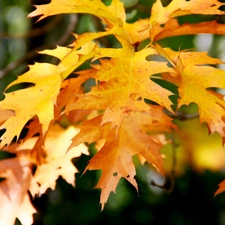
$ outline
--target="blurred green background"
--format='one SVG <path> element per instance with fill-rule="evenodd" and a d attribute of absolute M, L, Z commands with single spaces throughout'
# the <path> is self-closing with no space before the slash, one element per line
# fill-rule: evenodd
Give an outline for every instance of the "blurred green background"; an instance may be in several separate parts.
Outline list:
<path fill-rule="evenodd" d="M 58 225 L 65 224 L 69 225 L 116 224 L 124 225 L 126 224 L 155 225 L 159 224 L 178 225 L 225 225 L 225 193 L 213 198 L 214 193 L 217 188 L 217 184 L 223 180 L 225 176 L 224 171 L 213 172 L 206 169 L 197 172 L 191 164 L 184 165 L 183 173 L 176 177 L 174 188 L 170 191 L 152 185 L 151 181 L 162 185 L 164 181 L 153 168 L 147 165 L 142 166 L 136 160 L 137 178 L 139 193 L 128 183 L 121 178 L 116 195 L 112 193 L 102 213 L 99 201 L 101 191 L 93 188 L 97 183 L 100 173 L 99 171 L 89 171 L 81 175 L 91 156 L 81 155 L 82 157 L 73 161 L 80 173 L 76 174 L 76 185 L 75 189 L 59 177 L 55 191 L 48 190 L 46 194 L 31 200 L 38 211 L 34 216 L 34 225 Z M 56 44 L 65 46 L 73 40 L 71 32 L 80 33 L 89 31 L 93 32 L 104 29 L 99 20 L 89 15 L 62 15 L 51 17 L 37 23 L 35 18 L 27 18 L 28 13 L 35 9 L 31 4 L 41 4 L 50 2 L 45 0 L 35 0 L 31 1 L 21 0 L 0 0 L 0 93 L 2 93 L 7 85 L 19 75 L 28 69 L 27 65 L 36 62 L 50 61 L 57 64 L 57 60 L 43 55 L 37 55 L 37 51 L 48 48 L 54 48 Z M 209 51 L 210 55 L 225 60 L 225 42 L 224 37 L 203 34 L 195 36 L 181 36 L 160 41 L 161 46 L 167 46 L 175 50 L 184 49 L 196 49 L 200 51 Z M 132 23 L 139 18 L 149 18 L 153 0 L 124 0 L 128 21 Z M 197 15 L 179 18 L 180 23 L 216 19 L 224 24 L 224 17 L 202 16 Z M 118 43 L 112 36 L 100 40 L 100 45 L 117 47 Z M 91 155 L 95 152 L 91 144 L 90 149 Z M 169 1 L 164 0 L 162 4 L 167 5 Z M 105 0 L 105 4 L 110 4 L 110 0 Z M 15 224 L 20 225 L 19 220 Z"/>

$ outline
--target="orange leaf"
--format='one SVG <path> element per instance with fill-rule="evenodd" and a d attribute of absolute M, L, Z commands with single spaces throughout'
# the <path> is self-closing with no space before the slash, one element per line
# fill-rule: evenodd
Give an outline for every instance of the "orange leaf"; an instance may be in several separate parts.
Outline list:
<path fill-rule="evenodd" d="M 98 140 L 105 138 L 104 129 L 105 129 L 103 125 L 103 127 L 100 127 L 101 120 L 102 116 L 98 116 L 90 120 L 85 121 L 82 125 L 77 126 L 80 130 L 80 131 L 72 140 L 72 142 L 68 149 L 70 149 L 69 150 L 75 146 L 77 146 L 82 143 L 87 142 L 90 144 Z"/>
<path fill-rule="evenodd" d="M 137 189 L 137 185 L 134 179 L 135 174 L 135 168 L 132 161 L 132 157 L 137 154 L 141 155 L 145 158 L 147 162 L 154 164 L 163 174 L 162 164 L 162 160 L 159 151 L 160 145 L 154 142 L 152 138 L 140 130 L 139 125 L 140 121 L 136 122 L 137 118 L 134 113 L 124 121 L 119 131 L 111 130 L 108 125 L 100 129 L 106 129 L 106 140 L 105 144 L 102 148 L 90 161 L 86 169 L 95 170 L 100 169 L 102 170 L 102 174 L 96 188 L 100 188 L 102 189 L 100 201 L 103 209 L 104 205 L 108 198 L 111 191 L 115 192 L 120 178 L 124 177 L 127 180 Z"/>
<path fill-rule="evenodd" d="M 135 172 L 135 168 L 132 161 L 132 157 L 137 154 L 143 156 L 148 163 L 152 163 L 163 175 L 162 160 L 159 150 L 161 148 L 161 144 L 155 142 L 153 138 L 141 130 L 142 125 L 147 125 L 151 128 L 153 126 L 153 131 L 167 131 L 174 127 L 170 119 L 166 122 L 160 120 L 155 121 L 155 114 L 162 114 L 162 118 L 167 116 L 161 112 L 162 108 L 152 108 L 152 115 L 141 113 L 132 113 L 125 119 L 123 121 L 118 129 L 111 129 L 110 122 L 100 126 L 102 116 L 99 116 L 89 121 L 84 122 L 83 124 L 79 126 L 81 132 L 74 138 L 70 148 L 86 141 L 90 143 L 103 139 L 106 141 L 103 146 L 91 160 L 85 170 L 102 170 L 102 175 L 96 187 L 102 189 L 101 197 L 102 209 L 107 200 L 111 191 L 115 191 L 121 177 L 123 177 L 129 181 L 136 189 L 137 187 L 136 181 L 134 180 Z"/>
<path fill-rule="evenodd" d="M 30 164 L 28 160 L 21 158 L 22 159 L 15 158 L 0 160 L 0 177 L 6 179 L 0 182 L 0 225 L 13 225 L 15 221 L 16 217 L 18 217 L 24 225 L 30 225 L 33 220 L 32 214 L 37 211 L 33 207 L 28 199 L 29 199 L 27 192 L 28 191 L 31 179 L 31 173 Z M 26 211 L 26 214 L 23 212 Z M 23 209 L 24 211 L 20 210 Z"/>
<path fill-rule="evenodd" d="M 150 37 L 152 41 L 156 41 L 164 38 L 176 36 L 185 35 L 190 35 L 202 33 L 217 34 L 225 34 L 225 25 L 221 24 L 216 21 L 211 21 L 192 24 L 184 23 L 186 24 L 179 25 L 178 21 L 175 19 L 170 19 L 165 25 L 164 27 L 159 26 L 161 25 L 155 26 L 150 30 Z"/>
<path fill-rule="evenodd" d="M 57 104 L 55 108 L 55 113 L 57 117 L 60 116 L 62 110 L 65 106 L 68 107 L 70 107 L 67 105 L 70 105 L 74 103 L 78 98 L 78 96 L 76 95 L 83 93 L 83 91 L 82 84 L 90 78 L 91 78 L 91 74 L 89 74 L 86 76 L 84 75 L 77 78 L 71 78 L 63 81 L 61 87 L 61 89 L 57 99 Z M 64 110 L 64 112 L 71 111 L 69 110 Z"/>
<path fill-rule="evenodd" d="M 219 194 L 225 191 L 225 180 L 223 181 L 219 184 L 219 187 L 214 194 L 214 197 Z"/>

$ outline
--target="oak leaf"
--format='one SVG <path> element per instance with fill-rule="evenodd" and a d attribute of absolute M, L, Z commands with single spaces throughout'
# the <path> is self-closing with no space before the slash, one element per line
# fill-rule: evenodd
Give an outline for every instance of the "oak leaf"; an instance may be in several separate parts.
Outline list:
<path fill-rule="evenodd" d="M 211 132 L 217 132 L 223 137 L 225 136 L 224 129 L 225 125 L 224 118 L 224 112 L 225 104 L 223 95 L 211 90 L 213 88 L 225 88 L 225 73 L 223 70 L 209 66 L 208 64 L 216 65 L 217 64 L 224 64 L 224 62 L 219 59 L 213 58 L 208 56 L 206 52 L 175 52 L 168 48 L 163 49 L 157 45 L 156 47 L 157 51 L 171 62 L 174 66 L 177 72 L 176 84 L 179 86 L 178 91 L 179 91 L 178 108 L 184 105 L 188 105 L 193 102 L 197 104 L 199 108 L 200 120 L 207 123 Z"/>
<path fill-rule="evenodd" d="M 119 181 L 123 177 L 126 179 L 137 189 L 137 185 L 134 179 L 135 174 L 135 168 L 131 158 L 135 155 L 140 154 L 148 163 L 152 163 L 163 175 L 162 159 L 159 150 L 161 148 L 161 144 L 156 142 L 152 137 L 148 135 L 141 129 L 143 125 L 149 126 L 151 131 L 164 131 L 166 132 L 170 130 L 174 127 L 170 119 L 165 123 L 160 120 L 156 121 L 154 116 L 155 110 L 160 114 L 162 108 L 152 108 L 152 115 L 139 112 L 133 112 L 122 122 L 118 130 L 112 129 L 110 123 L 107 123 L 101 126 L 102 116 L 96 117 L 89 121 L 84 122 L 83 124 L 79 126 L 80 132 L 73 140 L 70 148 L 86 141 L 90 143 L 103 139 L 105 142 L 103 146 L 90 161 L 85 170 L 102 170 L 102 174 L 96 188 L 100 188 L 102 189 L 100 201 L 103 209 L 104 205 L 108 198 L 111 191 L 115 192 Z M 162 117 L 166 116 L 164 113 Z"/>
<path fill-rule="evenodd" d="M 31 179 L 32 179 L 31 173 L 30 162 L 25 158 L 12 158 L 8 159 L 0 160 L 0 176 L 3 180 L 0 183 L 0 223 L 3 225 L 13 225 L 16 218 L 19 218 L 23 225 L 29 225 L 33 222 L 32 214 L 36 212 L 36 211 L 29 201 L 28 191 Z M 26 211 L 26 214 L 23 213 Z"/>
<path fill-rule="evenodd" d="M 45 155 L 42 155 L 43 158 L 41 166 L 37 161 L 33 155 L 32 152 L 37 142 L 38 137 L 32 137 L 25 140 L 22 144 L 14 143 L 16 144 L 11 144 L 7 150 L 12 153 L 16 153 L 18 157 L 16 158 L 1 160 L 0 163 L 0 177 L 4 180 L 0 182 L 0 194 L 3 204 L 0 208 L 0 220 L 4 225 L 13 224 L 16 217 L 20 220 L 22 224 L 27 225 L 31 224 L 33 220 L 32 215 L 36 211 L 31 204 L 27 192 L 29 191 L 33 196 L 42 194 L 49 188 L 55 189 L 56 181 L 60 175 L 69 183 L 74 186 L 75 177 L 74 175 L 77 171 L 72 162 L 71 161 L 74 157 L 78 157 L 83 153 L 88 154 L 87 147 L 82 144 L 73 148 L 67 154 L 67 149 L 71 142 L 71 138 L 79 131 L 72 127 L 65 130 L 58 125 L 53 125 L 49 130 L 44 141 L 44 151 Z M 36 165 L 36 169 L 33 176 L 31 173 L 31 164 Z M 13 212 L 6 216 L 8 211 Z"/>
<path fill-rule="evenodd" d="M 212 133 L 216 131 L 223 137 L 225 137 L 224 129 L 225 125 L 224 116 L 225 102 L 222 95 L 208 89 L 213 88 L 225 88 L 225 72 L 222 70 L 207 66 L 186 66 L 183 70 L 182 75 L 181 73 L 182 78 L 182 82 L 179 88 L 180 99 L 179 100 L 179 106 L 184 104 L 188 105 L 193 102 L 194 102 L 198 105 L 201 122 L 206 122 L 208 125 Z"/>
<path fill-rule="evenodd" d="M 126 57 L 128 58 L 121 57 L 108 60 L 101 60 L 101 64 L 98 68 L 94 69 L 95 79 L 100 83 L 95 87 L 93 87 L 91 91 L 83 95 L 79 96 L 79 100 L 74 103 L 70 110 L 75 109 L 105 109 L 101 124 L 112 122 L 112 127 L 117 126 L 128 116 L 130 112 L 149 112 L 149 106 L 145 103 L 145 99 L 151 100 L 172 111 L 171 106 L 172 104 L 169 98 L 173 93 L 153 82 L 150 78 L 153 75 L 165 72 L 175 72 L 172 68 L 168 67 L 166 62 L 149 61 L 145 60 L 147 56 L 157 54 L 156 50 L 149 48 L 138 52 L 134 52 L 132 57 Z"/>
<path fill-rule="evenodd" d="M 21 131 L 27 122 L 31 119 L 37 114 L 39 120 L 42 125 L 42 133 L 45 134 L 48 129 L 49 123 L 53 120 L 54 116 L 54 104 L 56 103 L 56 99 L 59 92 L 61 81 L 60 75 L 55 66 L 47 63 L 35 63 L 34 65 L 30 66 L 30 70 L 21 76 L 7 87 L 7 89 L 17 84 L 22 84 L 28 82 L 35 86 L 33 86 L 8 93 L 4 93 L 5 99 L 0 102 L 0 110 L 12 110 L 15 114 L 8 119 L 5 123 L 0 126 L 0 129 L 6 129 L 6 131 L 1 137 L 1 148 L 5 145 L 9 144 L 15 136 L 19 137 Z"/>
<path fill-rule="evenodd" d="M 45 54 L 56 57 L 61 60 L 57 66 L 57 72 L 61 74 L 60 75 L 62 79 L 63 80 L 69 76 L 74 70 L 87 60 L 94 57 L 95 53 L 96 44 L 92 41 L 83 42 L 81 38 L 80 42 L 77 41 L 75 46 L 74 48 L 70 48 L 58 46 L 57 47 L 56 49 L 46 50 L 40 52 L 41 54 Z"/>
<path fill-rule="evenodd" d="M 172 18 L 168 21 L 167 21 L 163 27 L 159 25 L 157 25 L 153 27 L 149 30 L 151 40 L 153 41 L 157 41 L 166 38 L 175 36 L 186 35 L 191 35 L 204 33 L 215 34 L 225 34 L 225 25 L 221 24 L 216 21 L 211 21 L 196 23 L 191 24 L 189 23 L 185 23 L 181 25 L 179 24 L 177 19 Z"/>
<path fill-rule="evenodd" d="M 60 175 L 64 179 L 69 183 L 74 186 L 75 177 L 74 175 L 77 171 L 77 170 L 71 161 L 72 158 L 80 156 L 83 153 L 88 155 L 87 147 L 82 144 L 72 149 L 67 153 L 67 149 L 71 142 L 71 138 L 75 136 L 78 130 L 72 127 L 71 127 L 66 130 L 57 125 L 52 125 L 49 130 L 44 143 L 44 152 L 45 154 L 42 164 L 36 164 L 37 168 L 34 175 L 29 189 L 32 195 L 35 196 L 35 194 L 43 194 L 48 188 L 55 189 L 56 181 Z M 38 138 L 34 137 L 24 142 L 24 143 L 16 148 L 15 149 L 19 154 L 22 150 L 26 149 L 32 151 L 34 145 L 35 145 L 37 139 Z"/>
<path fill-rule="evenodd" d="M 77 0 L 75 1 L 71 0 L 67 0 L 66 4 L 61 4 L 63 3 L 59 0 L 52 0 L 49 4 L 43 5 L 36 5 L 36 10 L 29 14 L 28 17 L 31 17 L 40 16 L 39 20 L 46 18 L 48 16 L 50 16 L 63 13 L 86 13 L 94 15 L 100 18 L 106 23 L 110 26 L 115 24 L 116 23 L 120 23 L 125 20 L 125 11 L 122 3 L 118 0 L 113 0 L 110 6 L 106 6 L 101 0 Z"/>
<path fill-rule="evenodd" d="M 151 28 L 152 27 L 158 24 L 164 24 L 172 18 L 180 16 L 194 14 L 215 15 L 215 14 L 220 15 L 224 15 L 225 13 L 225 12 L 220 10 L 220 7 L 225 5 L 225 4 L 216 0 L 210 0 L 206 1 L 202 0 L 194 1 L 178 0 L 174 0 L 170 2 L 170 4 L 165 7 L 162 6 L 161 0 L 157 0 L 153 5 L 152 7 L 150 21 L 149 19 Z"/>
<path fill-rule="evenodd" d="M 67 1 L 67 4 L 61 4 L 61 1 L 57 0 L 52 0 L 50 3 L 43 6 L 41 5 L 36 5 L 36 10 L 29 14 L 28 17 L 40 16 L 39 19 L 40 20 L 53 15 L 65 13 L 86 13 L 91 14 L 99 18 L 107 25 L 106 32 L 90 33 L 85 33 L 80 36 L 83 40 L 89 41 L 105 35 L 114 34 L 121 42 L 121 38 L 132 44 L 136 43 L 148 38 L 146 30 L 149 26 L 148 20 L 139 20 L 132 24 L 126 23 L 126 16 L 124 7 L 122 2 L 118 0 L 113 0 L 109 6 L 106 5 L 99 0 L 95 0 L 91 1 L 87 0 L 79 0 L 75 2 L 73 0 Z"/>

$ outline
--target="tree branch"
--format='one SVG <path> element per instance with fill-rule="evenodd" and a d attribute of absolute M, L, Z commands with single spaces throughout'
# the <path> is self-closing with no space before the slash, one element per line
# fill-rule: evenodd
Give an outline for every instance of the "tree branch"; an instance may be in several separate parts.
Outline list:
<path fill-rule="evenodd" d="M 74 29 L 75 25 L 77 22 L 77 16 L 74 14 L 73 13 L 70 17 L 70 21 L 67 29 L 63 35 L 56 43 L 52 44 L 43 45 L 27 53 L 26 54 L 26 55 L 13 62 L 12 62 L 6 66 L 3 70 L 0 70 L 0 78 L 2 78 L 7 74 L 12 71 L 19 66 L 29 60 L 33 59 L 38 54 L 37 52 L 41 51 L 41 50 L 55 47 L 55 45 L 61 45 L 65 44 L 71 34 L 71 33 Z"/>

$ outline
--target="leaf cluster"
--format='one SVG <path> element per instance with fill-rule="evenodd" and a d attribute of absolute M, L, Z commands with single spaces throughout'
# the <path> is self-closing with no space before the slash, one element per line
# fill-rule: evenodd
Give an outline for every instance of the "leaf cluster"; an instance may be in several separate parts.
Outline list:
<path fill-rule="evenodd" d="M 58 58 L 59 63 L 55 65 L 50 63 L 37 63 L 29 66 L 29 71 L 21 75 L 7 87 L 4 93 L 4 98 L 0 103 L 1 129 L 5 131 L 1 138 L 0 147 L 9 153 L 15 153 L 16 157 L 0 161 L 0 177 L 4 178 L 0 184 L 0 193 L 1 199 L 0 218 L 4 218 L 1 224 L 12 224 L 17 216 L 23 224 L 32 224 L 32 215 L 35 211 L 28 198 L 28 191 L 33 196 L 42 194 L 49 188 L 54 189 L 56 180 L 60 175 L 69 183 L 74 185 L 74 175 L 77 171 L 71 162 L 72 158 L 79 156 L 83 153 L 88 154 L 86 144 L 95 143 L 97 152 L 90 161 L 85 170 L 102 170 L 102 174 L 96 187 L 101 189 L 100 202 L 103 208 L 111 192 L 116 190 L 119 181 L 122 177 L 128 180 L 137 190 L 136 175 L 133 157 L 137 156 L 142 163 L 146 162 L 153 165 L 164 176 L 164 167 L 161 149 L 174 141 L 167 135 L 176 132 L 182 136 L 183 131 L 173 120 L 182 118 L 182 107 L 194 103 L 198 106 L 198 115 L 201 123 L 206 123 L 210 133 L 218 133 L 224 141 L 225 134 L 225 103 L 223 94 L 217 92 L 215 88 L 225 89 L 225 72 L 215 66 L 224 62 L 219 59 L 211 57 L 205 52 L 200 52 L 185 50 L 176 51 L 166 46 L 161 46 L 160 41 L 168 37 L 204 33 L 224 35 L 225 31 L 225 26 L 216 20 L 192 23 L 180 23 L 178 18 L 189 15 L 224 15 L 225 11 L 219 10 L 225 4 L 215 0 L 199 0 L 195 1 L 175 0 L 165 6 L 158 0 L 152 5 L 150 17 L 137 20 L 132 23 L 128 23 L 124 6 L 120 0 L 112 0 L 110 4 L 105 4 L 99 0 L 52 0 L 49 4 L 36 6 L 36 10 L 30 13 L 28 17 L 38 17 L 38 21 L 53 15 L 77 13 L 82 14 L 89 14 L 100 20 L 102 30 L 73 35 L 75 39 L 69 46 L 58 46 L 54 49 L 44 50 L 38 53 Z M 101 45 L 100 39 L 107 37 L 114 37 L 120 43 L 118 47 L 107 46 Z M 23 88 L 12 91 L 12 87 L 21 84 L 29 84 Z M 24 138 L 18 138 L 25 127 L 28 131 Z M 88 91 L 84 86 L 92 80 L 94 83 Z M 5 210 L 9 210 L 15 213 L 9 217 L 5 217 Z M 89 63 L 89 68 L 81 69 L 85 63 Z M 16 138 L 17 142 L 12 141 Z"/>

